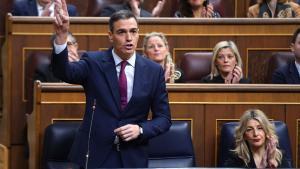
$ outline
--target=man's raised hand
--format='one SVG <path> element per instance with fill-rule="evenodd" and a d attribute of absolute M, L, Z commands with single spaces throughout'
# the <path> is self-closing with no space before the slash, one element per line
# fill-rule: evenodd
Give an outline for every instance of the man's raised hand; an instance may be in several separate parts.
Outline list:
<path fill-rule="evenodd" d="M 54 27 L 56 35 L 56 39 L 55 40 L 56 44 L 63 44 L 67 41 L 67 37 L 70 23 L 69 22 L 69 16 L 67 8 L 67 5 L 65 0 L 54 0 L 55 5 L 54 10 Z"/>

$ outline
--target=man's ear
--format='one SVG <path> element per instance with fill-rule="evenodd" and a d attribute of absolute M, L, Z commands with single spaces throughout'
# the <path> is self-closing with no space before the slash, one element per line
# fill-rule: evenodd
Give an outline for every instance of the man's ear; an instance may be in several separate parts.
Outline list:
<path fill-rule="evenodd" d="M 290 46 L 291 51 L 294 52 L 296 50 L 294 48 L 295 44 L 293 43 L 291 43 Z"/>
<path fill-rule="evenodd" d="M 110 30 L 108 33 L 109 41 L 112 42 L 113 42 L 112 33 Z"/>

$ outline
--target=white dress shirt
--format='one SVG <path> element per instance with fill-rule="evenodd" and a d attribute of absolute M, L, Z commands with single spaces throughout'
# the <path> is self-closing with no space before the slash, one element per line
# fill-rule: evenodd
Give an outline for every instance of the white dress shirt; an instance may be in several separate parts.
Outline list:
<path fill-rule="evenodd" d="M 37 5 L 38 16 L 41 16 L 44 10 L 44 7 L 40 5 L 39 4 L 38 2 L 36 3 Z M 49 8 L 50 12 L 50 16 L 53 17 L 54 15 L 54 3 L 52 3 Z"/>
<path fill-rule="evenodd" d="M 133 87 L 134 77 L 135 63 L 136 57 L 136 53 L 134 52 L 133 56 L 128 59 L 127 62 L 128 62 L 125 68 L 125 72 L 127 81 L 127 103 L 128 103 L 132 96 Z M 119 76 L 121 68 L 121 63 L 123 60 L 114 52 L 114 48 L 112 51 L 113 58 L 115 63 L 117 74 L 118 79 L 119 77 Z"/>
<path fill-rule="evenodd" d="M 128 63 L 125 68 L 125 72 L 127 81 L 127 103 L 128 103 L 132 96 L 134 79 L 134 73 L 135 67 L 136 53 L 134 52 L 133 56 L 128 59 L 127 61 Z M 121 66 L 122 59 L 114 52 L 114 48 L 112 51 L 113 58 L 115 63 L 117 73 L 117 77 L 119 77 Z M 67 46 L 67 43 L 60 45 L 59 45 L 54 42 L 54 50 L 56 54 L 58 54 L 64 50 Z"/>

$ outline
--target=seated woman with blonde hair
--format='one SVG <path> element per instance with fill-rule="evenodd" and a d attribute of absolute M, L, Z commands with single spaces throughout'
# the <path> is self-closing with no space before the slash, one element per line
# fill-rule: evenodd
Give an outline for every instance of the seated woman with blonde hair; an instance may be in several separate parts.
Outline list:
<path fill-rule="evenodd" d="M 227 159 L 225 163 L 225 167 L 250 168 L 290 168 L 289 164 L 285 158 L 283 152 L 279 148 L 278 138 L 275 132 L 275 126 L 269 121 L 267 117 L 262 111 L 257 109 L 247 110 L 240 119 L 239 125 L 237 127 L 235 133 L 235 148 L 232 152 L 232 156 Z"/>
<path fill-rule="evenodd" d="M 163 68 L 165 72 L 165 81 L 168 83 L 181 82 L 181 80 L 183 76 L 182 71 L 177 68 L 176 68 L 169 51 L 168 41 L 167 40 L 163 33 L 153 32 L 151 32 L 144 37 L 143 46 L 144 53 L 146 57 L 161 65 Z"/>
<path fill-rule="evenodd" d="M 211 65 L 211 73 L 207 76 L 203 78 L 202 78 L 200 82 L 205 83 L 224 83 L 228 84 L 241 83 L 249 83 L 251 82 L 247 79 L 243 78 L 242 65 L 242 60 L 240 56 L 239 52 L 234 42 L 232 41 L 222 41 L 218 43 L 214 47 L 213 51 L 213 55 Z"/>
<path fill-rule="evenodd" d="M 250 18 L 287 18 L 300 17 L 300 6 L 296 3 L 290 0 L 257 0 L 257 2 L 256 4 L 249 7 L 247 15 Z"/>

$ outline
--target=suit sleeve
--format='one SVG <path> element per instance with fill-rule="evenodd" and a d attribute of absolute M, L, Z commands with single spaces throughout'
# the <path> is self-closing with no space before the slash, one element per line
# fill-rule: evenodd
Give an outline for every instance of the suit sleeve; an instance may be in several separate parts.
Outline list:
<path fill-rule="evenodd" d="M 140 125 L 143 129 L 143 132 L 142 139 L 149 139 L 153 137 L 168 131 L 171 125 L 171 118 L 169 105 L 168 96 L 165 83 L 164 72 L 162 68 L 160 68 L 159 77 L 159 79 L 154 90 L 154 96 L 152 99 L 151 109 L 152 113 L 152 119 L 140 124 Z"/>
<path fill-rule="evenodd" d="M 112 7 L 110 6 L 107 6 L 103 8 L 100 14 L 100 17 L 109 17 L 115 12 L 117 11 Z"/>
<path fill-rule="evenodd" d="M 78 16 L 78 14 L 76 6 L 69 4 L 67 5 L 69 16 L 75 17 L 73 16 Z"/>
<path fill-rule="evenodd" d="M 63 51 L 56 55 L 54 51 L 52 53 L 52 66 L 54 75 L 64 82 L 78 84 L 83 84 L 89 72 L 87 60 L 87 56 L 85 55 L 81 57 L 84 58 L 77 62 L 69 62 L 68 59 L 68 55 L 67 46 Z"/>
<path fill-rule="evenodd" d="M 275 71 L 272 76 L 272 83 L 275 84 L 286 84 L 286 82 L 283 72 L 280 71 L 280 69 L 279 69 L 275 70 Z"/>
<path fill-rule="evenodd" d="M 13 11 L 11 11 L 13 16 L 22 16 L 21 12 L 21 10 L 22 12 L 21 7 L 18 3 L 19 2 L 15 2 L 13 5 L 12 10 Z"/>

